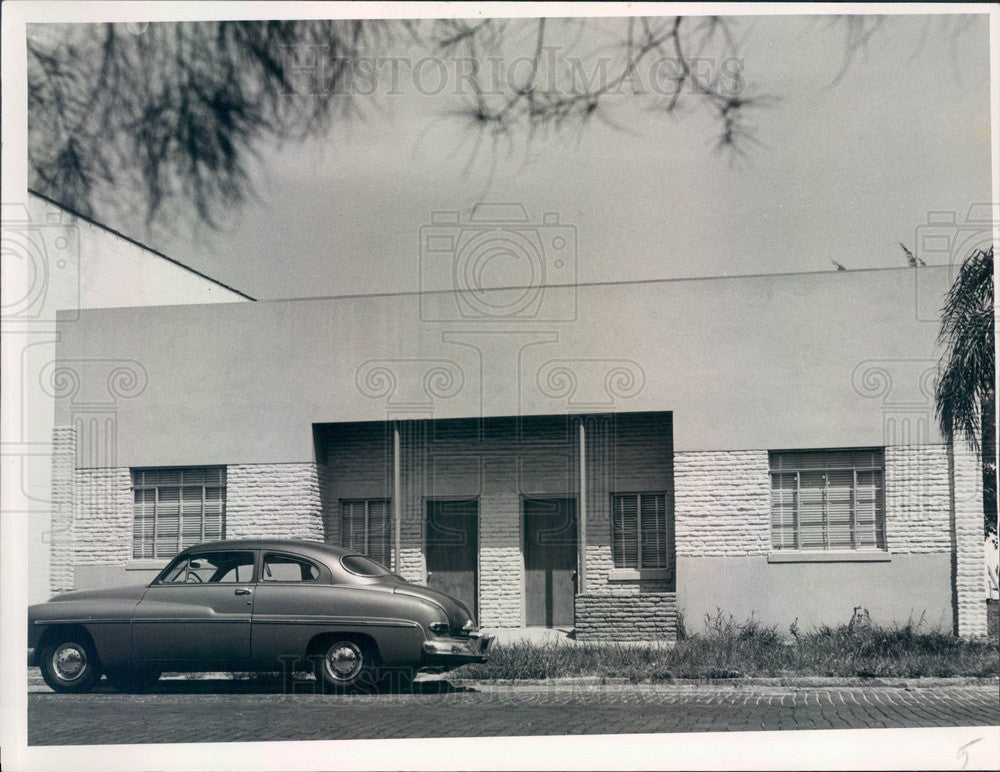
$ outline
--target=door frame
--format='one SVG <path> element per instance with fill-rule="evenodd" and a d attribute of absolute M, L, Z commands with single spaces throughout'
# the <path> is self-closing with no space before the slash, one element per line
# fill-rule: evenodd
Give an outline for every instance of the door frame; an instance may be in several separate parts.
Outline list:
<path fill-rule="evenodd" d="M 521 627 L 527 628 L 527 585 L 525 507 L 525 500 L 573 500 L 576 530 L 575 537 L 576 560 L 575 565 L 576 579 L 574 583 L 574 619 L 573 623 L 575 628 L 575 598 L 578 593 L 579 572 L 581 556 L 580 541 L 580 524 L 579 495 L 564 495 L 528 494 L 520 493 L 519 498 L 519 537 L 521 557 Z"/>
<path fill-rule="evenodd" d="M 476 527 L 475 532 L 476 540 L 475 563 L 474 601 L 473 615 L 477 623 L 481 625 L 480 613 L 482 522 L 481 494 L 471 495 L 449 495 L 429 496 L 425 495 L 421 497 L 421 541 L 423 561 L 423 585 L 428 587 L 427 548 L 427 520 L 428 504 L 432 502 L 445 501 L 476 501 Z"/>

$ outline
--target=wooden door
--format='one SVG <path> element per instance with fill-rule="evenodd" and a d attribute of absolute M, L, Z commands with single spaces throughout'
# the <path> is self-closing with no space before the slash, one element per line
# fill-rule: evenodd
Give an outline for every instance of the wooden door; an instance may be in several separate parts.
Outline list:
<path fill-rule="evenodd" d="M 574 625 L 574 604 L 576 588 L 577 550 L 577 523 L 575 499 L 526 499 L 523 504 L 526 611 L 526 625 L 531 626 L 561 627 Z"/>
<path fill-rule="evenodd" d="M 463 602 L 478 620 L 477 597 L 478 527 L 478 500 L 439 500 L 427 502 L 426 517 L 426 547 L 427 583 L 429 587 L 446 593 Z"/>

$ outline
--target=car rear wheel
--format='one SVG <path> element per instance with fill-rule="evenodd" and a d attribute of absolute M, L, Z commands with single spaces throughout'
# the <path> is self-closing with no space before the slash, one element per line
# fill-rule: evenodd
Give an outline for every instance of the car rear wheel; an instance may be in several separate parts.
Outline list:
<path fill-rule="evenodd" d="M 150 668 L 125 668 L 110 670 L 105 674 L 110 685 L 117 691 L 123 693 L 143 693 L 151 689 L 161 676 L 161 670 Z"/>
<path fill-rule="evenodd" d="M 377 692 L 377 672 L 374 651 L 369 647 L 351 639 L 335 639 L 321 650 L 321 656 L 318 662 L 319 676 L 327 690 L 336 693 Z"/>
<path fill-rule="evenodd" d="M 48 644 L 43 648 L 40 663 L 40 667 L 43 678 L 49 687 L 57 692 L 70 693 L 81 693 L 90 691 L 100 678 L 100 665 L 96 651 L 91 643 L 81 636 Z"/>

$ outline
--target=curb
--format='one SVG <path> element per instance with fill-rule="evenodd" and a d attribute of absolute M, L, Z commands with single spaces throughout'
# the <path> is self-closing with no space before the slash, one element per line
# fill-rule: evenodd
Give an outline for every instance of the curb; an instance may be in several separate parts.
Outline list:
<path fill-rule="evenodd" d="M 858 687 L 898 688 L 905 689 L 941 687 L 976 686 L 991 686 L 1000 687 L 1000 677 L 967 677 L 886 678 L 808 677 L 767 677 L 723 679 L 719 678 L 652 680 L 633 681 L 628 678 L 587 676 L 544 679 L 502 679 L 490 680 L 455 678 L 443 679 L 457 685 L 492 687 L 543 686 L 615 686 L 652 687 L 726 687 L 731 688 L 754 687 L 827 688 Z"/>
<path fill-rule="evenodd" d="M 783 688 L 807 688 L 812 689 L 858 687 L 911 689 L 971 686 L 987 686 L 1000 687 L 1000 677 L 863 678 L 798 676 L 792 677 L 773 677 L 651 680 L 635 681 L 620 677 L 579 676 L 544 679 L 492 679 L 450 678 L 445 674 L 424 674 L 418 677 L 421 682 L 446 681 L 456 685 L 489 689 L 503 688 L 508 689 L 552 687 L 630 687 L 645 690 L 665 688 L 744 688 L 748 687 Z M 246 680 L 246 676 L 220 672 L 165 674 L 164 680 Z M 27 680 L 29 687 L 45 686 L 37 667 L 30 667 Z"/>

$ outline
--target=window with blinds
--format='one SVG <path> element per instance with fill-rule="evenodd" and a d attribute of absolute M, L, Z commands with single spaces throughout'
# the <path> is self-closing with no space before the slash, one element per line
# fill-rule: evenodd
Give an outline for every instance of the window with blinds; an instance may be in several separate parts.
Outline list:
<path fill-rule="evenodd" d="M 222 467 L 191 467 L 187 468 L 132 469 L 134 508 L 133 557 L 152 559 L 172 557 L 185 548 L 204 542 L 223 539 L 225 532 L 226 468 Z"/>
<path fill-rule="evenodd" d="M 341 527 L 341 545 L 357 552 L 386 567 L 390 565 L 390 542 L 391 524 L 390 499 L 359 499 L 341 501 L 342 516 Z"/>
<path fill-rule="evenodd" d="M 770 452 L 772 502 L 771 515 L 772 549 L 777 550 L 885 550 L 884 493 L 884 452 L 882 448 L 841 450 Z"/>
<path fill-rule="evenodd" d="M 612 551 L 615 568 L 654 568 L 663 569 L 668 567 L 667 539 L 669 526 L 666 509 L 666 496 L 665 493 L 611 494 Z"/>

